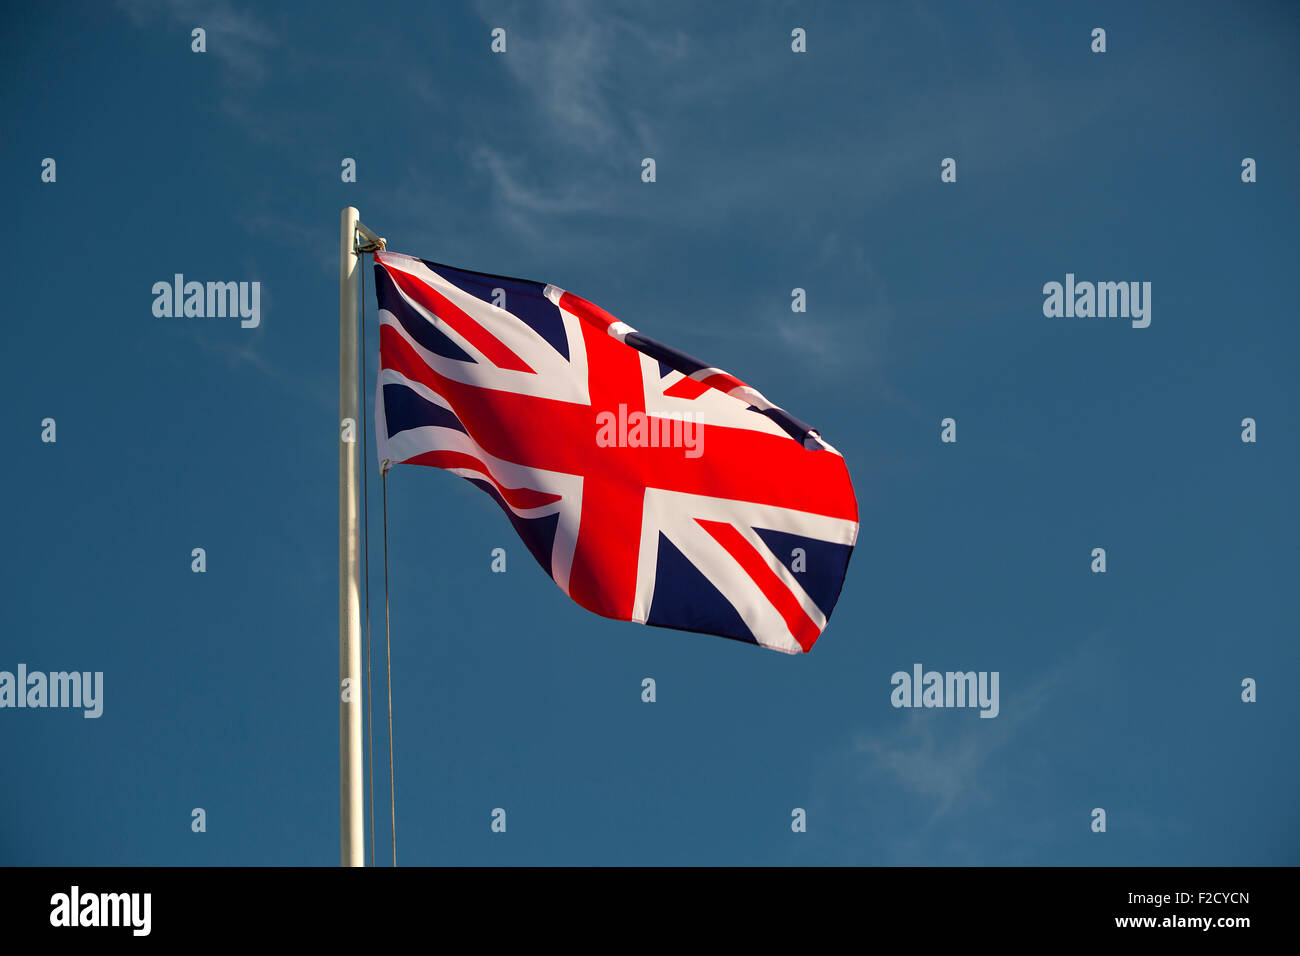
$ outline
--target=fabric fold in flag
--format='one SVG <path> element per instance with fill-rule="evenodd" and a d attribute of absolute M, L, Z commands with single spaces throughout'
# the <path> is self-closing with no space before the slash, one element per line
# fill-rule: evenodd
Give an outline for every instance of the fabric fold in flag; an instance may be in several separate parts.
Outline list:
<path fill-rule="evenodd" d="M 379 460 L 444 468 L 476 484 L 496 501 L 536 560 L 568 596 L 589 611 L 619 620 L 722 636 L 790 653 L 807 652 L 823 631 L 840 594 L 858 530 L 857 504 L 844 459 L 818 432 L 736 377 L 640 333 L 599 307 L 553 285 L 458 269 L 404 255 L 379 251 L 373 256 L 380 321 L 380 364 L 375 403 Z"/>

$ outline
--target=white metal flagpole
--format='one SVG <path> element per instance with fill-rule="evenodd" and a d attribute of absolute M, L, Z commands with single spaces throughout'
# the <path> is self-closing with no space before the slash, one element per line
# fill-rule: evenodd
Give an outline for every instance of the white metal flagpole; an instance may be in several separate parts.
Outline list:
<path fill-rule="evenodd" d="M 340 254 L 340 336 L 339 403 L 340 425 L 339 462 L 339 618 L 341 862 L 344 866 L 364 866 L 361 644 L 358 465 L 361 464 L 356 436 L 360 433 L 360 393 L 358 377 L 358 343 L 357 306 L 362 252 L 383 249 L 386 243 L 360 222 L 357 208 L 349 206 L 342 211 Z"/>
<path fill-rule="evenodd" d="M 350 206 L 342 210 L 340 258 L 340 331 L 339 404 L 340 426 L 339 457 L 339 613 L 341 864 L 345 866 L 364 866 L 361 648 L 358 466 L 359 405 L 357 312 L 360 260 L 356 240 L 359 211 Z"/>

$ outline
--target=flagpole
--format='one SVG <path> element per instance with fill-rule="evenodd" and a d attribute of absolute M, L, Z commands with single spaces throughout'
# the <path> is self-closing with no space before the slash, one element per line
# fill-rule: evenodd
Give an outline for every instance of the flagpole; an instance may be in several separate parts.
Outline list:
<path fill-rule="evenodd" d="M 340 256 L 339 479 L 339 622 L 341 865 L 364 866 L 361 648 L 358 465 L 359 401 L 357 311 L 360 259 L 356 241 L 359 212 L 351 205 L 342 211 Z"/>
<path fill-rule="evenodd" d="M 341 865 L 364 866 L 360 570 L 358 464 L 364 467 L 356 437 L 360 432 L 361 403 L 358 376 L 358 337 L 357 308 L 362 253 L 383 250 L 387 242 L 360 222 L 357 208 L 349 206 L 342 210 L 340 252 L 340 348 L 339 403 L 340 425 L 339 462 L 339 636 Z"/>

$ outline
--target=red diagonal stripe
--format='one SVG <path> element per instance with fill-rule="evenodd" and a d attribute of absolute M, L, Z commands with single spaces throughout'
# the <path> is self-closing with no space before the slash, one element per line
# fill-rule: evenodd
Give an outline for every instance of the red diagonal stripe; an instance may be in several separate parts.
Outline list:
<path fill-rule="evenodd" d="M 710 390 L 710 386 L 706 384 L 687 377 L 684 377 L 664 391 L 665 397 L 676 397 L 691 400 Z"/>
<path fill-rule="evenodd" d="M 709 376 L 701 381 L 707 386 L 724 392 L 729 392 L 745 384 L 730 374 L 724 372 L 720 372 Z"/>
<path fill-rule="evenodd" d="M 765 596 L 782 616 L 791 634 L 806 653 L 820 636 L 820 630 L 804 609 L 790 589 L 771 568 L 764 558 L 736 528 L 729 523 L 695 518 L 696 522 L 714 538 L 754 581 Z"/>
<path fill-rule="evenodd" d="M 490 361 L 500 368 L 536 374 L 533 369 L 477 321 L 434 289 L 408 273 L 382 264 L 399 288 L 418 304 L 444 321 Z"/>
<path fill-rule="evenodd" d="M 602 308 L 580 297 L 566 291 L 560 298 L 559 307 L 582 320 L 607 333 L 610 326 L 619 320 Z"/>
<path fill-rule="evenodd" d="M 408 463 L 426 465 L 445 469 L 466 468 L 481 472 L 496 488 L 506 502 L 519 510 L 526 510 L 540 507 L 559 501 L 561 496 L 526 488 L 513 489 L 504 487 L 493 477 L 485 464 L 473 456 L 461 452 L 445 451 L 429 451 L 408 459 Z"/>

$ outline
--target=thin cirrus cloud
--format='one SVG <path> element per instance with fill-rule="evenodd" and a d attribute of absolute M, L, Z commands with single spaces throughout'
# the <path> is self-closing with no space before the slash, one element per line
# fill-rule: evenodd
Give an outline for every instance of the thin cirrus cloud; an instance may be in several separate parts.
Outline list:
<path fill-rule="evenodd" d="M 161 20 L 174 27 L 184 28 L 187 34 L 195 28 L 202 28 L 206 34 L 206 50 L 226 66 L 226 77 L 232 82 L 243 85 L 258 85 L 265 79 L 267 71 L 267 56 L 280 42 L 268 26 L 256 16 L 236 9 L 228 2 L 207 3 L 196 0 L 119 0 L 118 5 L 137 27 L 146 27 Z"/>
<path fill-rule="evenodd" d="M 554 6 L 520 6 L 504 9 L 479 3 L 479 16 L 490 29 L 507 29 L 505 64 L 525 95 L 531 114 L 558 139 L 567 140 L 586 153 L 607 156 L 615 166 L 619 152 L 646 147 L 655 137 L 644 116 L 617 95 L 644 82 L 656 83 L 658 78 L 638 75 L 641 65 L 652 61 L 666 68 L 686 56 L 687 43 L 681 31 L 652 32 L 608 4 L 572 1 Z"/>
<path fill-rule="evenodd" d="M 861 765 L 863 774 L 885 775 L 910 795 L 932 800 L 934 820 L 943 817 L 967 801 L 983 797 L 991 783 L 983 771 L 991 755 L 1006 745 L 1024 727 L 1032 724 L 1055 697 L 1058 689 L 1085 670 L 1103 636 L 1099 631 L 1082 642 L 1054 666 L 1034 679 L 1025 690 L 1014 694 L 1003 681 L 1001 711 L 996 719 L 967 721 L 958 733 L 944 733 L 942 718 L 951 716 L 938 711 L 910 711 L 894 730 L 857 734 L 851 746 L 852 762 Z"/>

